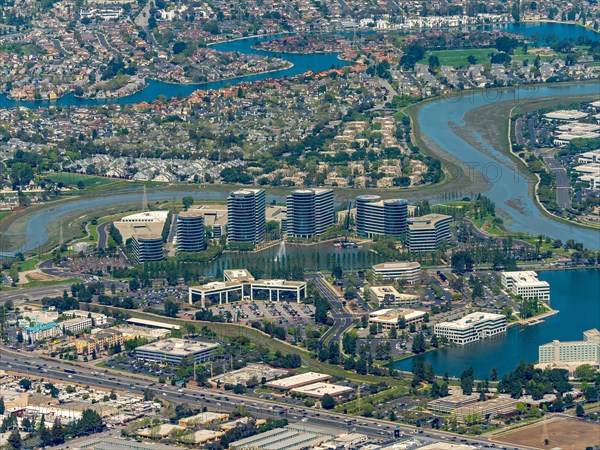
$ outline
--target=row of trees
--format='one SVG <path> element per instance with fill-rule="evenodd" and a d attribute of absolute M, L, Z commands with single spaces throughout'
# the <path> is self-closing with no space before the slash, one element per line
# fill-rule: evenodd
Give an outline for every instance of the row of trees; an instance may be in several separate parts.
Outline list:
<path fill-rule="evenodd" d="M 42 448 L 51 446 L 64 444 L 66 437 L 74 437 L 83 436 L 102 431 L 105 427 L 101 417 L 97 412 L 91 409 L 87 409 L 82 412 L 81 418 L 70 425 L 63 425 L 57 417 L 51 427 L 46 426 L 44 415 L 37 426 L 35 420 L 23 419 L 21 426 L 25 431 L 31 433 L 27 438 L 39 440 L 39 444 Z M 8 443 L 13 450 L 19 450 L 25 447 L 17 426 L 16 417 L 10 416 L 8 419 L 10 423 L 6 424 L 6 419 L 2 426 L 13 430 L 8 438 Z"/>

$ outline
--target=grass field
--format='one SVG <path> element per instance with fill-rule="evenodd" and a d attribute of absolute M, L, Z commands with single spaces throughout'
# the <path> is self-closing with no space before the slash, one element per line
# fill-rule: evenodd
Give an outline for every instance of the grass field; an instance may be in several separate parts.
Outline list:
<path fill-rule="evenodd" d="M 506 433 L 495 438 L 494 441 L 505 443 L 511 445 L 519 445 L 542 449 L 560 448 L 569 449 L 584 449 L 587 447 L 593 447 L 600 444 L 600 426 L 576 420 L 563 419 L 546 423 L 548 444 L 544 446 L 544 424 L 540 423 L 534 426 L 526 427 L 513 432 Z"/>
<path fill-rule="evenodd" d="M 118 183 L 122 183 L 125 181 L 116 179 L 89 175 L 69 173 L 50 173 L 43 175 L 43 177 L 57 183 L 61 182 L 66 185 L 73 186 L 77 186 L 77 184 L 81 182 L 86 188 L 91 187 L 96 187 L 108 184 Z"/>
<path fill-rule="evenodd" d="M 490 57 L 490 53 L 498 53 L 498 50 L 494 48 L 475 48 L 471 49 L 441 50 L 428 51 L 423 59 L 418 62 L 421 64 L 427 64 L 430 56 L 435 55 L 439 58 L 440 64 L 460 68 L 469 67 L 467 59 L 469 55 L 475 56 L 477 64 L 482 64 L 486 67 L 491 67 Z M 532 64 L 537 55 L 530 53 L 524 53 L 521 48 L 516 48 L 510 59 L 517 61 L 523 61 L 527 60 Z M 547 55 L 540 55 L 542 61 L 554 60 L 555 56 Z"/>
<path fill-rule="evenodd" d="M 442 50 L 428 51 L 423 59 L 418 63 L 423 64 L 428 64 L 428 60 L 430 56 L 435 55 L 439 58 L 440 64 L 455 67 L 468 67 L 467 57 L 471 55 L 475 57 L 478 63 L 486 65 L 490 65 L 490 61 L 489 54 L 493 52 L 497 54 L 497 50 L 492 48 L 476 48 L 472 49 Z"/>

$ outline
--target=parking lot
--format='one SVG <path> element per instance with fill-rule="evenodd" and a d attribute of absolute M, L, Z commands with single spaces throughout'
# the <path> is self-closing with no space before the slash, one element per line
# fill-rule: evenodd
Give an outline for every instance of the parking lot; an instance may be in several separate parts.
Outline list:
<path fill-rule="evenodd" d="M 176 287 L 166 287 L 164 288 L 153 288 L 139 291 L 133 296 L 140 299 L 142 304 L 146 306 L 154 306 L 162 304 L 167 298 L 172 298 L 186 302 L 188 294 L 187 289 Z"/>
<path fill-rule="evenodd" d="M 234 303 L 223 305 L 216 305 L 211 308 L 214 314 L 226 315 L 227 310 L 234 319 L 244 322 L 256 320 L 267 319 L 285 326 L 304 325 L 312 323 L 314 318 L 314 306 L 296 303 L 248 302 L 242 303 Z"/>

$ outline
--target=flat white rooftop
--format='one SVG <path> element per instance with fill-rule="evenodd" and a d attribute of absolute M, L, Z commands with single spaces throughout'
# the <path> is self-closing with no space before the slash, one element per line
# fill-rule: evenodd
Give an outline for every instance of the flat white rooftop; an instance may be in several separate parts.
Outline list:
<path fill-rule="evenodd" d="M 321 382 L 317 382 L 312 384 L 299 387 L 292 389 L 292 391 L 298 393 L 303 394 L 309 396 L 316 397 L 320 398 L 327 394 L 333 396 L 340 395 L 344 393 L 351 392 L 355 389 L 347 386 L 343 386 Z"/>
<path fill-rule="evenodd" d="M 481 312 L 476 312 L 467 315 L 455 321 L 449 322 L 441 322 L 437 325 L 459 330 L 463 330 L 468 329 L 472 327 L 478 323 L 501 319 L 506 317 L 501 314 L 497 314 Z"/>
<path fill-rule="evenodd" d="M 538 280 L 538 274 L 534 271 L 513 271 L 511 272 L 504 272 L 503 274 L 506 278 L 510 278 L 517 285 L 526 285 L 544 287 L 550 286 L 548 282 Z"/>
<path fill-rule="evenodd" d="M 558 110 L 553 112 L 547 113 L 543 116 L 548 119 L 557 120 L 578 120 L 587 117 L 588 113 L 576 110 Z"/>
<path fill-rule="evenodd" d="M 123 222 L 165 222 L 169 212 L 168 210 L 161 210 L 159 211 L 148 211 L 134 214 L 123 217 L 120 221 Z"/>
<path fill-rule="evenodd" d="M 272 381 L 266 384 L 268 386 L 281 389 L 290 389 L 311 384 L 329 379 L 331 377 L 330 375 L 314 372 L 308 372 L 281 379 Z"/>
<path fill-rule="evenodd" d="M 404 261 L 402 262 L 390 262 L 378 264 L 373 265 L 373 269 L 381 271 L 382 270 L 399 270 L 418 269 L 422 266 L 417 262 L 410 262 Z"/>
<path fill-rule="evenodd" d="M 130 318 L 126 320 L 129 323 L 146 326 L 150 327 L 167 329 L 172 330 L 179 330 L 181 326 L 168 323 L 138 318 Z"/>
<path fill-rule="evenodd" d="M 202 351 L 210 350 L 219 347 L 219 344 L 213 343 L 180 339 L 174 338 L 161 340 L 145 345 L 141 346 L 136 349 L 138 351 L 143 351 L 165 353 L 171 355 L 180 355 L 184 356 L 190 354 Z"/>

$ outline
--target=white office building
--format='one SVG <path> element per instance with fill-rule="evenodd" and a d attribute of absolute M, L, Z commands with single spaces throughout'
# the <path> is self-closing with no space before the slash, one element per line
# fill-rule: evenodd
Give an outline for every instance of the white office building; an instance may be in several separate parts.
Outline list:
<path fill-rule="evenodd" d="M 408 220 L 408 229 L 406 243 L 407 247 L 411 252 L 434 251 L 441 245 L 447 241 L 450 237 L 450 231 L 449 226 L 452 221 L 452 217 L 447 215 L 437 214 L 428 214 L 423 216 L 410 218 Z"/>
<path fill-rule="evenodd" d="M 569 366 L 575 368 L 580 365 L 589 364 L 596 367 L 600 367 L 600 332 L 596 329 L 584 331 L 582 341 L 572 341 L 562 342 L 555 340 L 552 342 L 539 346 L 539 365 L 562 366 Z"/>
<path fill-rule="evenodd" d="M 503 272 L 501 275 L 501 281 L 506 290 L 507 290 L 514 295 L 526 299 L 536 298 L 550 303 L 550 285 L 544 281 L 540 281 L 537 277 L 537 273 L 533 271 L 514 271 L 512 272 Z"/>
<path fill-rule="evenodd" d="M 135 351 L 137 359 L 161 363 L 177 365 L 186 357 L 191 357 L 195 362 L 200 363 L 208 360 L 211 356 L 213 351 L 220 346 L 219 344 L 173 338 L 162 340 L 138 347 Z"/>
<path fill-rule="evenodd" d="M 369 324 L 375 324 L 378 330 L 385 331 L 387 332 L 393 328 L 397 330 L 400 329 L 400 323 L 403 318 L 405 326 L 407 327 L 413 324 L 416 325 L 423 322 L 426 312 L 409 309 L 397 308 L 395 309 L 383 309 L 369 313 Z"/>
<path fill-rule="evenodd" d="M 251 273 L 244 269 L 237 270 L 224 270 L 224 281 L 213 282 L 198 286 L 189 287 L 189 303 L 193 304 L 199 301 L 203 309 L 209 304 L 225 304 L 236 301 L 250 301 L 261 300 L 273 302 L 285 301 L 294 301 L 298 303 L 306 296 L 306 289 L 307 283 L 303 281 L 264 279 L 255 280 Z"/>
<path fill-rule="evenodd" d="M 419 279 L 421 268 L 420 264 L 417 262 L 406 262 L 393 262 L 377 264 L 372 266 L 373 274 L 377 277 L 388 280 L 399 280 L 408 284 L 415 284 Z"/>
<path fill-rule="evenodd" d="M 476 312 L 467 315 L 459 320 L 448 322 L 440 322 L 434 326 L 434 334 L 438 336 L 447 338 L 449 341 L 454 342 L 460 345 L 464 345 L 482 339 L 496 335 L 506 333 L 506 317 L 501 314 L 495 314 L 480 312 Z"/>
<path fill-rule="evenodd" d="M 415 305 L 420 302 L 419 296 L 410 294 L 399 293 L 394 286 L 372 286 L 368 288 L 368 296 L 370 300 L 376 302 L 379 307 L 388 306 L 404 306 Z"/>

